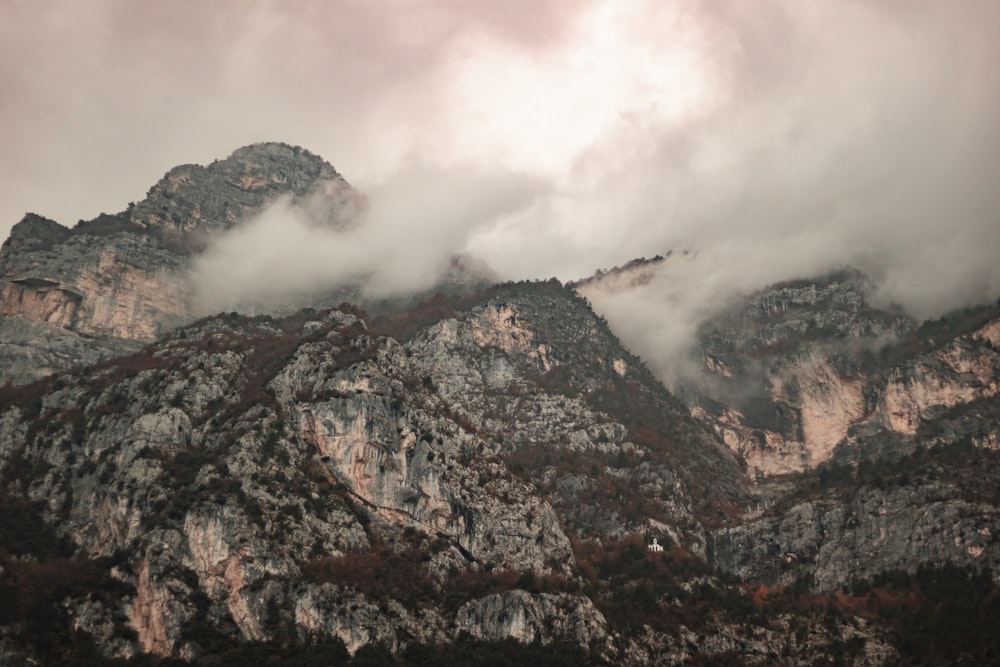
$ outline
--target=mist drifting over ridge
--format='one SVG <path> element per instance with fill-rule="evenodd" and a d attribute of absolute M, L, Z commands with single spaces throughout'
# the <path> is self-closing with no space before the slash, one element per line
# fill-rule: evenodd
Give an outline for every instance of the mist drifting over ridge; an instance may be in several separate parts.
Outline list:
<path fill-rule="evenodd" d="M 896 302 L 920 318 L 999 295 L 1000 195 L 994 181 L 1000 170 L 1000 89 L 997 3 L 875 2 L 640 3 L 314 3 L 295 9 L 264 1 L 248 13 L 214 4 L 196 11 L 169 2 L 135 4 L 106 0 L 79 6 L 11 4 L 2 7 L 3 165 L 3 224 L 11 225 L 28 209 L 66 221 L 120 208 L 174 164 L 216 158 L 243 144 L 274 138 L 300 144 L 332 161 L 372 202 L 368 223 L 339 236 L 305 225 L 285 203 L 218 241 L 196 267 L 196 280 L 213 285 L 206 308 L 251 295 L 280 299 L 282 291 L 363 278 L 378 294 L 430 285 L 456 252 L 483 259 L 504 278 L 576 278 L 635 257 L 682 248 L 697 250 L 697 259 L 664 271 L 642 289 L 597 305 L 629 344 L 641 339 L 640 352 L 681 346 L 699 320 L 734 293 L 851 264 L 872 275 L 880 302 Z"/>
<path fill-rule="evenodd" d="M 204 253 L 195 258 L 188 280 L 203 313 L 211 313 L 253 303 L 262 306 L 287 305 L 304 296 L 355 284 L 364 296 L 374 298 L 403 295 L 431 288 L 442 276 L 475 228 L 469 221 L 493 219 L 534 196 L 537 182 L 521 175 L 492 173 L 487 177 L 470 171 L 447 170 L 411 165 L 366 195 L 367 205 L 348 228 L 319 224 L 309 212 L 310 201 L 294 203 L 286 196 L 255 217 L 212 239 Z"/>

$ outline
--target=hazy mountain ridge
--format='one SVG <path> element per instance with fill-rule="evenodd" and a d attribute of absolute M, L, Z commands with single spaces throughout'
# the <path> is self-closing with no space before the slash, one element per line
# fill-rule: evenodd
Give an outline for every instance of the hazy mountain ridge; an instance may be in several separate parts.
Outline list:
<path fill-rule="evenodd" d="M 54 664 L 85 653 L 124 658 L 142 653 L 210 661 L 256 647 L 385 645 L 407 661 L 429 647 L 509 640 L 559 647 L 597 663 L 655 664 L 734 659 L 760 664 L 831 657 L 861 665 L 919 656 L 987 655 L 989 640 L 967 641 L 941 617 L 952 600 L 931 584 L 943 578 L 964 590 L 963 623 L 969 633 L 988 624 L 1000 559 L 1000 498 L 996 494 L 1000 368 L 1000 312 L 986 305 L 925 323 L 870 305 L 870 280 L 853 270 L 777 285 L 742 299 L 700 326 L 693 358 L 702 371 L 678 385 L 675 399 L 577 292 L 611 287 L 619 293 L 647 285 L 672 257 L 639 260 L 566 287 L 556 281 L 478 285 L 456 264 L 453 292 L 369 315 L 355 307 L 304 310 L 284 319 L 223 315 L 192 322 L 182 296 L 163 283 L 200 250 L 198 229 L 224 230 L 279 196 L 307 199 L 317 186 L 334 209 L 344 202 L 326 191 L 351 192 L 333 168 L 300 148 L 261 143 L 207 167 L 179 166 L 152 188 L 146 202 L 69 230 L 33 214 L 17 225 L 0 256 L 3 292 L 0 332 L 9 380 L 73 370 L 0 393 L 0 503 L 0 593 L 10 603 L 0 621 L 10 665 L 34 655 Z M 946 633 L 930 654 L 892 612 L 895 597 L 906 594 L 927 638 Z M 667 547 L 661 555 L 646 550 L 653 536 Z M 320 224 L 329 211 L 313 207 Z"/>
<path fill-rule="evenodd" d="M 698 350 L 708 379 L 699 391 L 694 384 L 684 392 L 696 415 L 719 433 L 731 448 L 747 460 L 753 474 L 761 477 L 805 470 L 832 459 L 856 461 L 878 453 L 890 456 L 894 447 L 878 445 L 898 438 L 895 455 L 910 453 L 919 446 L 917 434 L 953 408 L 997 396 L 1000 363 L 996 342 L 1000 318 L 1000 306 L 984 306 L 960 311 L 920 324 L 902 313 L 877 309 L 869 304 L 870 281 L 857 271 L 842 271 L 817 280 L 776 286 L 751 297 L 701 327 Z M 978 437 L 976 446 L 992 446 L 992 438 Z"/>

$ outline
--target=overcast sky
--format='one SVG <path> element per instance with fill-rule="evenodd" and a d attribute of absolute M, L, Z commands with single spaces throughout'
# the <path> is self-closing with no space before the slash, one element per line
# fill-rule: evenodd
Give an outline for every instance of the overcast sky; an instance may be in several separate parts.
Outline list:
<path fill-rule="evenodd" d="M 713 285 L 706 298 L 853 263 L 875 274 L 883 298 L 898 301 L 918 315 L 1000 295 L 1000 3 L 995 0 L 717 0 L 487 0 L 185 2 L 108 0 L 68 1 L 4 0 L 0 8 L 0 236 L 28 210 L 67 224 L 125 208 L 177 163 L 208 163 L 247 143 L 273 139 L 303 146 L 329 160 L 351 183 L 372 195 L 384 236 L 367 234 L 365 243 L 393 245 L 391 284 L 406 283 L 406 243 L 440 259 L 455 251 L 480 256 L 504 277 L 578 277 L 637 256 L 684 248 L 697 250 L 699 283 Z M 441 261 L 414 262 L 422 277 Z"/>

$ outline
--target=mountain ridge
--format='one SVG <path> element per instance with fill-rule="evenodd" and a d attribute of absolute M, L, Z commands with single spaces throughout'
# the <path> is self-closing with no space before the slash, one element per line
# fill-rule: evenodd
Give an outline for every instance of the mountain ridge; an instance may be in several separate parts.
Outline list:
<path fill-rule="evenodd" d="M 199 252 L 199 228 L 226 230 L 272 197 L 292 196 L 308 207 L 316 182 L 349 187 L 321 158 L 284 144 L 257 144 L 206 167 L 178 166 L 151 188 L 149 202 L 69 228 L 31 213 L 0 250 L 0 349 L 8 381 L 0 395 L 0 662 L 66 664 L 85 654 L 97 664 L 179 659 L 204 664 L 325 650 L 336 665 L 378 654 L 386 664 L 417 664 L 429 654 L 549 651 L 582 664 L 677 664 L 841 661 L 848 664 L 983 659 L 997 648 L 990 632 L 1000 577 L 1000 476 L 1000 307 L 989 304 L 923 323 L 871 305 L 869 279 L 854 269 L 778 284 L 738 299 L 699 327 L 691 359 L 700 372 L 671 394 L 581 295 L 605 282 L 621 293 L 645 285 L 673 256 L 636 261 L 567 286 L 555 281 L 463 285 L 367 312 L 355 303 L 331 308 L 316 302 L 286 316 L 221 314 L 195 319 L 161 278 Z M 332 197 L 320 186 L 316 224 L 349 225 L 362 199 Z M 284 158 L 301 159 L 310 167 L 280 175 Z M 216 190 L 201 207 L 206 182 Z"/>

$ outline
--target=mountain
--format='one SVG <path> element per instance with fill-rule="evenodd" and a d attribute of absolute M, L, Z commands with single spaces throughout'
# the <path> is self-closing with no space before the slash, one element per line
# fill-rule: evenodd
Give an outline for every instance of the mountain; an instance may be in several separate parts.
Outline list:
<path fill-rule="evenodd" d="M 21 383 L 80 364 L 136 350 L 161 334 L 193 318 L 195 311 L 185 273 L 190 257 L 204 247 L 212 237 L 259 212 L 282 197 L 288 197 L 322 223 L 344 228 L 364 205 L 364 201 L 326 161 L 300 148 L 274 142 L 243 147 L 227 158 L 206 166 L 184 165 L 171 170 L 149 190 L 144 200 L 115 215 L 104 214 L 69 229 L 36 214 L 29 214 L 13 228 L 0 253 L 0 380 Z"/>
<path fill-rule="evenodd" d="M 951 314 L 941 320 L 918 323 L 901 313 L 882 310 L 869 305 L 870 281 L 858 271 L 844 270 L 816 280 L 778 285 L 751 297 L 701 326 L 698 351 L 710 381 L 699 391 L 687 392 L 688 401 L 702 420 L 723 434 L 729 445 L 746 459 L 755 477 L 805 471 L 827 461 L 863 458 L 882 443 L 906 453 L 915 449 L 918 431 L 925 431 L 952 409 L 995 397 L 1000 372 L 998 307 L 985 306 Z M 995 436 L 977 436 L 977 446 L 995 444 Z"/>
<path fill-rule="evenodd" d="M 769 586 L 792 585 L 801 578 L 820 590 L 845 589 L 895 568 L 912 572 L 927 563 L 955 563 L 997 574 L 1000 555 L 992 537 L 1000 527 L 993 487 L 998 480 L 994 458 L 1000 439 L 1000 303 L 961 310 L 936 320 L 917 322 L 902 313 L 872 306 L 872 282 L 858 270 L 844 269 L 818 278 L 777 284 L 738 300 L 700 325 L 689 365 L 701 369 L 675 382 L 675 391 L 697 420 L 724 442 L 746 469 L 754 498 L 736 525 L 710 532 L 708 560 L 719 568 Z M 613 292 L 650 281 L 657 264 L 641 260 L 578 284 L 584 294 L 597 289 Z"/>
<path fill-rule="evenodd" d="M 646 282 L 671 256 L 639 260 L 566 287 L 556 281 L 484 285 L 453 276 L 454 289 L 371 306 L 315 304 L 282 316 L 215 315 L 194 320 L 181 293 L 161 298 L 211 235 L 237 225 L 278 197 L 293 197 L 320 225 L 355 226 L 363 201 L 327 163 L 299 148 L 258 143 L 209 166 L 175 168 L 135 207 L 70 229 L 31 214 L 15 228 L 0 257 L 4 287 L 0 333 L 12 383 L 0 388 L 0 664 L 283 664 L 294 660 L 310 664 L 853 664 L 987 662 L 997 651 L 1000 508 L 998 455 L 1000 307 L 983 305 L 925 323 L 871 305 L 869 280 L 854 269 L 779 285 L 748 295 L 701 325 L 691 360 L 700 370 L 668 391 L 580 295 L 597 288 L 626 291 Z"/>
<path fill-rule="evenodd" d="M 998 472 L 993 457 L 1000 443 L 1000 307 L 993 305 L 964 310 L 920 324 L 902 314 L 874 308 L 869 301 L 871 282 L 857 271 L 844 270 L 819 279 L 778 285 L 752 296 L 701 327 L 698 352 L 710 381 L 683 393 L 694 414 L 744 460 L 763 497 L 779 495 L 782 481 L 792 478 L 801 488 L 738 526 L 713 536 L 712 560 L 728 571 L 773 585 L 807 577 L 825 591 L 893 569 L 914 571 L 927 562 L 959 563 L 995 574 L 1000 570 L 1000 555 L 992 537 L 1000 527 L 995 491 Z"/>

